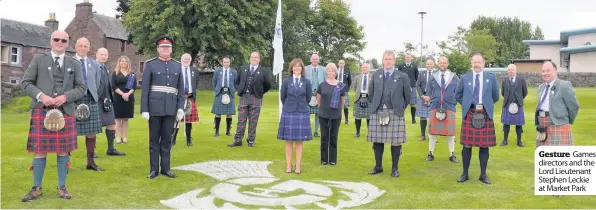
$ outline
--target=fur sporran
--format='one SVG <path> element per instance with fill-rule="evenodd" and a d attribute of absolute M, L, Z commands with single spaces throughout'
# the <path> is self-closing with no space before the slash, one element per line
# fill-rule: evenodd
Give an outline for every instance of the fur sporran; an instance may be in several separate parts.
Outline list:
<path fill-rule="evenodd" d="M 472 115 L 472 127 L 477 128 L 483 128 L 486 124 L 484 113 L 480 112 L 481 113 L 475 112 Z"/>
<path fill-rule="evenodd" d="M 55 132 L 59 131 L 63 129 L 65 125 L 65 122 L 64 117 L 61 111 L 57 109 L 52 109 L 48 111 L 47 112 L 44 121 L 44 126 L 47 130 Z"/>
<path fill-rule="evenodd" d="M 388 125 L 390 120 L 389 111 L 387 109 L 383 109 L 382 111 L 378 113 L 379 115 L 379 124 L 382 125 Z"/>
<path fill-rule="evenodd" d="M 75 111 L 75 115 L 77 120 L 82 121 L 86 120 L 89 118 L 90 114 L 90 109 L 88 105 L 86 104 L 80 104 L 76 107 Z"/>
<path fill-rule="evenodd" d="M 444 109 L 441 108 L 436 111 L 438 112 L 435 112 L 435 118 L 439 120 L 440 121 L 444 120 L 446 117 L 446 113 Z"/>
<path fill-rule="evenodd" d="M 103 110 L 106 112 L 108 112 L 112 111 L 113 107 L 112 101 L 108 98 L 105 98 L 103 101 Z"/>
<path fill-rule="evenodd" d="M 316 94 L 313 94 L 313 96 L 311 96 L 311 99 L 309 103 L 309 106 L 313 106 L 311 107 L 317 106 L 317 101 Z"/>
<path fill-rule="evenodd" d="M 508 109 L 509 113 L 513 114 L 517 114 L 519 110 L 519 108 L 517 104 L 515 103 L 511 103 L 508 107 Z"/>
<path fill-rule="evenodd" d="M 222 90 L 223 92 L 221 100 L 221 103 L 226 105 L 230 103 L 231 102 L 231 98 L 229 94 L 229 91 L 227 87 L 224 87 Z"/>
<path fill-rule="evenodd" d="M 187 99 L 186 98 L 184 106 L 184 110 L 185 116 L 187 116 L 191 115 L 192 111 L 192 104 L 191 100 Z"/>
<path fill-rule="evenodd" d="M 536 140 L 539 141 L 543 142 L 546 141 L 548 135 L 547 131 L 547 127 L 546 127 L 539 125 L 537 126 L 536 127 L 537 135 Z"/>

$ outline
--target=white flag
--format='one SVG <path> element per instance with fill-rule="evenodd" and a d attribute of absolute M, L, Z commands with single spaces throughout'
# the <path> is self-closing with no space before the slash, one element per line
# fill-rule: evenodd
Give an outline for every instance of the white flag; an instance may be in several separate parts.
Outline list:
<path fill-rule="evenodd" d="M 277 15 L 276 14 L 275 33 L 274 38 L 272 44 L 274 50 L 273 71 L 273 75 L 277 75 L 283 71 L 283 66 L 284 62 L 283 57 L 283 49 L 282 44 L 283 40 L 282 31 L 281 1 L 282 0 L 279 0 L 278 4 Z"/>

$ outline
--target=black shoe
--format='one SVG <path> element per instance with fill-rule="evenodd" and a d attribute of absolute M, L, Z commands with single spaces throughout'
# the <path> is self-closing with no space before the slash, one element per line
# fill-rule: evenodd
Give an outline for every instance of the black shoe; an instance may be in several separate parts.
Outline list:
<path fill-rule="evenodd" d="M 416 120 L 414 118 L 412 121 L 412 124 L 417 124 Z"/>
<path fill-rule="evenodd" d="M 360 137 L 360 133 L 357 133 L 353 136 L 356 138 Z"/>
<path fill-rule="evenodd" d="M 457 180 L 457 182 L 461 183 L 465 182 L 469 180 L 469 178 L 467 174 L 462 174 Z"/>
<path fill-rule="evenodd" d="M 332 165 L 336 165 L 336 163 L 335 162 L 331 162 L 328 164 Z"/>
<path fill-rule="evenodd" d="M 173 139 L 172 142 L 172 146 L 175 146 L 176 144 L 176 139 Z"/>
<path fill-rule="evenodd" d="M 190 146 L 188 147 L 193 146 L 192 142 L 192 138 L 188 138 L 187 141 L 187 146 Z"/>
<path fill-rule="evenodd" d="M 96 152 L 95 154 L 94 152 L 93 157 L 94 158 L 98 158 L 99 157 Z"/>
<path fill-rule="evenodd" d="M 500 146 L 504 146 L 508 145 L 508 141 L 507 140 L 503 140 L 501 144 L 500 145 Z"/>
<path fill-rule="evenodd" d="M 375 168 L 377 167 L 374 168 L 367 174 L 371 175 L 375 175 L 383 172 L 383 169 L 381 168 Z"/>
<path fill-rule="evenodd" d="M 252 142 L 248 142 L 248 146 L 250 147 L 254 147 L 254 141 Z"/>
<path fill-rule="evenodd" d="M 426 159 L 426 161 L 433 161 L 434 160 L 434 156 L 430 151 Z"/>
<path fill-rule="evenodd" d="M 518 140 L 517 142 L 517 146 L 521 147 L 525 147 L 525 146 L 521 140 Z"/>
<path fill-rule="evenodd" d="M 397 169 L 392 169 L 392 171 L 391 176 L 396 178 L 400 176 L 400 175 Z"/>
<path fill-rule="evenodd" d="M 321 164 L 322 165 L 328 165 L 328 162 L 326 162 L 322 161 Z"/>
<path fill-rule="evenodd" d="M 480 176 L 479 179 L 479 180 L 485 184 L 491 184 L 487 176 L 485 174 L 484 176 Z"/>
<path fill-rule="evenodd" d="M 108 151 L 107 150 L 106 155 L 111 156 L 125 156 L 126 154 L 127 153 L 116 151 L 118 150 L 114 149 L 110 151 Z"/>
<path fill-rule="evenodd" d="M 163 170 L 160 174 L 164 175 L 170 178 L 176 178 L 177 176 L 173 173 L 171 171 L 163 172 Z"/>
<path fill-rule="evenodd" d="M 317 133 L 319 132 L 314 132 L 313 137 L 319 137 L 321 136 Z"/>
<path fill-rule="evenodd" d="M 95 164 L 88 164 L 86 167 L 86 169 L 90 170 L 99 171 L 104 171 L 106 170 L 102 168 Z"/>
<path fill-rule="evenodd" d="M 159 175 L 156 171 L 151 171 L 148 176 L 149 179 L 153 179 Z"/>
<path fill-rule="evenodd" d="M 220 135 L 219 132 L 215 132 L 215 135 L 213 136 L 218 137 Z"/>
<path fill-rule="evenodd" d="M 234 143 L 228 145 L 228 147 L 237 147 L 242 146 L 242 142 L 236 141 L 232 142 Z"/>
<path fill-rule="evenodd" d="M 349 121 L 345 121 L 345 124 L 348 125 L 351 123 Z"/>
<path fill-rule="evenodd" d="M 231 136 L 231 133 L 230 132 L 226 132 L 226 136 Z"/>
<path fill-rule="evenodd" d="M 455 155 L 452 154 L 449 158 L 450 161 L 454 163 L 458 163 L 458 161 Z"/>

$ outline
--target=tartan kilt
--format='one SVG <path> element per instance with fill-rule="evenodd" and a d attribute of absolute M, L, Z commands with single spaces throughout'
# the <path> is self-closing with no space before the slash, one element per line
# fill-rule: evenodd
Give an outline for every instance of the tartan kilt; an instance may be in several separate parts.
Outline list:
<path fill-rule="evenodd" d="M 477 111 L 477 110 L 471 108 L 462 121 L 460 139 L 460 144 L 465 146 L 486 147 L 491 147 L 496 146 L 496 140 L 495 129 L 493 120 L 490 120 L 485 110 L 481 110 Z M 472 112 L 480 112 L 484 113 L 486 125 L 482 128 L 476 128 L 472 127 Z"/>
<path fill-rule="evenodd" d="M 446 114 L 446 118 L 442 121 L 438 120 L 435 116 L 437 109 L 432 109 L 429 114 L 430 118 L 429 130 L 429 134 L 433 135 L 448 136 L 455 136 L 456 134 L 456 112 L 449 110 L 445 110 Z"/>
<path fill-rule="evenodd" d="M 99 103 L 100 111 L 100 115 L 102 126 L 114 125 L 115 123 L 115 116 L 113 108 L 113 105 L 111 110 L 108 112 L 106 112 L 103 108 L 103 103 L 101 100 Z"/>
<path fill-rule="evenodd" d="M 319 110 L 318 105 L 316 106 L 309 106 L 310 112 L 308 113 L 318 115 Z"/>
<path fill-rule="evenodd" d="M 370 105 L 365 108 L 363 108 L 356 102 L 353 107 L 353 115 L 356 119 L 360 119 L 364 118 L 368 119 L 370 116 Z"/>
<path fill-rule="evenodd" d="M 415 88 L 411 88 L 411 99 L 410 104 L 412 105 L 416 105 L 418 100 L 416 99 L 418 98 L 417 93 L 417 89 Z"/>
<path fill-rule="evenodd" d="M 349 108 L 350 106 L 350 97 L 348 93 L 346 91 L 346 95 L 344 97 L 344 108 Z"/>
<path fill-rule="evenodd" d="M 508 111 L 508 107 L 503 107 L 501 115 L 501 123 L 508 125 L 524 125 L 525 123 L 525 116 L 523 106 L 520 106 L 518 110 L 518 113 L 514 114 L 512 114 Z"/>
<path fill-rule="evenodd" d="M 185 123 L 188 123 L 199 122 L 199 120 L 197 108 L 195 100 L 192 98 L 188 98 L 187 100 L 188 100 L 192 103 L 191 114 L 187 116 L 186 115 L 184 119 Z"/>
<path fill-rule="evenodd" d="M 368 127 L 367 141 L 375 143 L 405 143 L 407 140 L 405 125 L 405 118 L 397 116 L 393 110 L 389 110 L 389 125 L 380 125 L 379 120 L 380 118 L 377 112 L 370 114 L 370 124 Z"/>
<path fill-rule="evenodd" d="M 32 109 L 30 121 L 30 128 L 28 136 L 27 147 L 28 152 L 37 153 L 65 153 L 73 151 L 78 148 L 77 139 L 76 120 L 74 116 L 67 115 L 63 112 L 65 123 L 64 127 L 61 131 L 53 132 L 44 128 L 44 121 L 46 114 L 49 109 L 36 108 Z"/>
<path fill-rule="evenodd" d="M 212 105 L 211 113 L 215 114 L 216 115 L 235 115 L 236 113 L 235 99 L 231 97 L 229 98 L 231 99 L 229 104 L 223 104 L 221 101 L 222 97 L 221 94 L 217 96 L 216 96 Z"/>
<path fill-rule="evenodd" d="M 279 140 L 298 141 L 305 141 L 312 140 L 312 135 L 311 128 L 310 117 L 309 113 L 302 113 L 296 112 L 292 113 L 282 112 L 281 118 L 279 124 L 277 137 Z"/>
<path fill-rule="evenodd" d="M 90 94 L 86 94 L 85 96 L 75 103 L 75 107 L 79 104 L 88 104 L 90 113 L 88 119 L 83 121 L 77 120 L 76 121 L 77 136 L 94 135 L 102 132 L 102 125 L 100 117 L 99 103 L 95 102 Z"/>
<path fill-rule="evenodd" d="M 428 106 L 426 105 L 424 105 L 424 100 L 423 100 L 420 98 L 419 97 L 416 103 L 416 111 L 415 116 L 423 118 L 429 118 L 429 116 L 433 117 L 435 116 L 429 115 L 430 109 L 430 102 Z"/>
<path fill-rule="evenodd" d="M 552 121 L 549 116 L 545 117 L 538 117 L 540 125 L 547 126 L 547 139 L 543 142 L 538 140 L 535 147 L 542 146 L 572 146 L 573 144 L 572 139 L 571 124 L 559 125 L 553 125 Z"/>

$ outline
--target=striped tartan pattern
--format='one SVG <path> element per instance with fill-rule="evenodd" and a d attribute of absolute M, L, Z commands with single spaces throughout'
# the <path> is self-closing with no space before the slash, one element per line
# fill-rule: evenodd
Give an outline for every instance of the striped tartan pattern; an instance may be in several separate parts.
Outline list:
<path fill-rule="evenodd" d="M 411 88 L 411 99 L 410 104 L 415 105 L 416 105 L 418 100 L 416 99 L 418 98 L 417 93 L 417 89 L 415 88 Z"/>
<path fill-rule="evenodd" d="M 243 139 L 245 132 L 246 128 L 246 124 L 249 123 L 248 136 L 247 141 L 250 142 L 254 141 L 256 137 L 256 129 L 258 122 L 262 105 L 262 99 L 257 98 L 253 95 L 246 94 L 240 98 L 238 109 L 239 114 L 238 117 L 237 128 L 237 132 L 234 140 L 240 141 Z"/>
<path fill-rule="evenodd" d="M 508 106 L 504 107 L 503 106 L 501 117 L 501 123 L 508 125 L 524 125 L 525 123 L 525 116 L 523 106 L 519 107 L 518 111 L 519 112 L 515 114 L 511 114 L 508 110 Z"/>
<path fill-rule="evenodd" d="M 368 142 L 379 143 L 405 143 L 407 140 L 405 125 L 405 118 L 397 116 L 393 110 L 389 110 L 389 125 L 380 125 L 379 120 L 380 118 L 378 113 L 381 110 L 370 114 L 370 124 L 368 128 L 368 132 L 367 137 Z"/>
<path fill-rule="evenodd" d="M 187 116 L 186 115 L 184 119 L 185 123 L 188 123 L 199 122 L 199 119 L 198 112 L 195 100 L 192 98 L 190 98 L 186 99 L 192 103 L 191 114 Z M 186 96 L 188 97 L 188 95 Z"/>
<path fill-rule="evenodd" d="M 543 142 L 538 140 L 535 147 L 542 146 L 571 146 L 573 145 L 571 128 L 571 124 L 559 125 L 553 125 L 552 121 L 549 116 L 545 117 L 538 117 L 541 126 L 547 126 L 547 139 Z"/>
<path fill-rule="evenodd" d="M 216 115 L 235 115 L 236 113 L 236 109 L 235 102 L 234 98 L 230 98 L 230 103 L 228 104 L 223 104 L 221 101 L 222 95 L 221 97 L 221 93 L 219 96 L 216 96 L 212 105 L 211 113 L 215 114 Z"/>
<path fill-rule="evenodd" d="M 70 116 L 63 113 L 65 124 L 64 128 L 60 131 L 54 132 L 45 129 L 44 124 L 46 113 L 49 109 L 36 108 L 32 110 L 31 114 L 29 135 L 28 136 L 27 148 L 28 152 L 37 153 L 66 153 L 78 149 L 76 125 L 74 116 Z"/>
<path fill-rule="evenodd" d="M 486 111 L 482 110 L 476 110 L 471 108 L 462 121 L 460 139 L 460 144 L 466 146 L 487 147 L 491 147 L 496 146 L 496 139 L 494 123 L 487 115 Z M 472 127 L 472 112 L 480 112 L 484 114 L 486 123 L 483 128 L 476 128 Z"/>
<path fill-rule="evenodd" d="M 344 98 L 344 108 L 349 108 L 350 106 L 350 97 L 348 93 L 349 92 L 346 92 Z"/>
<path fill-rule="evenodd" d="M 278 129 L 278 133 L 277 138 L 281 140 L 298 141 L 305 141 L 312 140 L 312 133 L 310 121 L 310 115 L 307 113 L 300 113 L 296 112 L 292 113 L 282 112 L 282 113 Z"/>
<path fill-rule="evenodd" d="M 435 116 L 437 109 L 432 109 L 430 112 L 429 117 L 430 115 L 429 124 L 429 134 L 433 135 L 448 136 L 455 136 L 456 134 L 456 112 L 449 110 L 445 110 L 446 114 L 446 118 L 442 121 L 438 120 Z"/>
<path fill-rule="evenodd" d="M 360 119 L 364 118 L 368 119 L 370 116 L 370 103 L 366 108 L 362 108 L 357 101 L 354 105 L 353 111 L 353 115 L 356 119 Z"/>
<path fill-rule="evenodd" d="M 78 136 L 90 135 L 94 135 L 102 132 L 102 125 L 100 117 L 99 104 L 93 100 L 92 96 L 89 93 L 84 96 L 79 101 L 75 102 L 76 105 L 81 104 L 88 104 L 89 108 L 90 115 L 89 115 L 88 119 L 82 121 L 76 120 L 76 126 Z"/>
<path fill-rule="evenodd" d="M 310 108 L 310 114 L 313 114 L 318 115 L 318 109 L 319 111 L 318 105 L 316 106 L 309 106 Z"/>
<path fill-rule="evenodd" d="M 433 117 L 431 116 L 433 115 L 429 115 L 430 109 L 430 102 L 428 106 L 424 105 L 424 100 L 423 100 L 420 98 L 418 98 L 416 105 L 416 111 L 415 116 L 424 118 L 428 118 L 429 116 Z"/>

